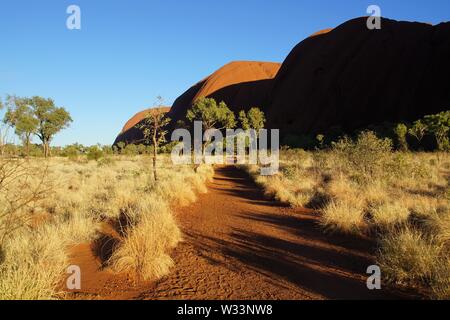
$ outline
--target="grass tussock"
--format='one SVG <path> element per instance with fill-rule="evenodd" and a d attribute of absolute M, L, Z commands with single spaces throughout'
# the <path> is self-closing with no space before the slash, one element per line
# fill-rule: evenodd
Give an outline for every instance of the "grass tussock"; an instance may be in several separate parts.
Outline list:
<path fill-rule="evenodd" d="M 181 234 L 170 211 L 165 205 L 161 205 L 162 202 L 149 204 L 145 213 L 139 219 L 135 226 L 131 228 L 127 232 L 125 239 L 119 248 L 115 251 L 110 259 L 109 263 L 114 271 L 119 272 L 126 272 L 138 277 L 138 279 L 143 280 L 157 279 L 167 274 L 174 263 L 169 255 L 171 249 L 175 247 L 181 239 Z"/>
<path fill-rule="evenodd" d="M 380 248 L 377 257 L 387 278 L 393 283 L 415 287 L 427 291 L 430 297 L 441 298 L 450 298 L 450 267 L 449 263 L 450 231 L 450 199 L 449 195 L 450 159 L 448 153 L 398 152 L 393 150 L 392 142 L 388 139 L 379 139 L 373 132 L 363 132 L 355 139 L 343 138 L 327 149 L 308 152 L 301 150 L 284 150 L 281 154 L 281 170 L 277 175 L 270 177 L 260 177 L 258 168 L 254 166 L 245 168 L 265 190 L 267 195 L 296 207 L 311 207 L 321 212 L 321 225 L 328 232 L 339 232 L 348 234 L 376 236 L 379 240 Z"/>
<path fill-rule="evenodd" d="M 68 254 L 71 246 L 93 241 L 100 236 L 101 226 L 104 222 L 120 221 L 119 226 L 121 238 L 117 248 L 107 264 L 113 271 L 131 273 L 138 279 L 156 279 L 168 273 L 172 262 L 169 253 L 181 239 L 180 231 L 170 210 L 170 205 L 185 205 L 196 200 L 196 193 L 206 192 L 205 184 L 213 175 L 213 170 L 208 166 L 202 166 L 196 171 L 190 166 L 173 166 L 168 159 L 161 159 L 158 168 L 160 181 L 156 184 L 152 177 L 151 162 L 145 157 L 131 157 L 119 156 L 109 161 L 89 161 L 84 158 L 72 159 L 52 158 L 42 164 L 42 160 L 16 160 L 0 159 L 0 176 L 5 178 L 0 186 L 0 299 L 52 299 L 60 297 L 58 289 L 69 265 Z"/>

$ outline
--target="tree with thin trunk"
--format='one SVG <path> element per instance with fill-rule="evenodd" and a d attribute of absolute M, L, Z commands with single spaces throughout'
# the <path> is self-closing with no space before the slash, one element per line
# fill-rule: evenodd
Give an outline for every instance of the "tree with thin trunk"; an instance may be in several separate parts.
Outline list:
<path fill-rule="evenodd" d="M 32 135 L 36 133 L 38 125 L 38 120 L 33 116 L 33 111 L 26 101 L 26 99 L 13 97 L 8 97 L 7 101 L 8 109 L 5 115 L 4 122 L 15 128 L 15 133 L 19 136 L 23 143 L 25 150 L 26 155 L 29 156 L 30 146 Z"/>
<path fill-rule="evenodd" d="M 420 120 L 417 120 L 409 130 L 408 133 L 415 138 L 418 142 L 420 144 L 423 139 L 425 135 L 427 130 L 427 126 Z"/>
<path fill-rule="evenodd" d="M 157 161 L 158 151 L 160 144 L 166 142 L 166 137 L 167 131 L 165 128 L 171 120 L 166 115 L 166 113 L 163 108 L 163 97 L 157 97 L 158 102 L 156 103 L 154 108 L 147 113 L 144 120 L 137 127 L 142 131 L 143 135 L 143 142 L 153 147 L 153 154 L 152 158 L 153 162 L 153 170 L 154 180 L 158 182 L 157 167 Z"/>
<path fill-rule="evenodd" d="M 57 107 L 52 99 L 47 99 L 36 96 L 34 97 L 24 99 L 25 103 L 31 108 L 33 116 L 37 121 L 38 123 L 35 135 L 41 140 L 44 154 L 44 158 L 50 156 L 50 144 L 55 135 L 62 130 L 68 127 L 73 120 L 72 119 L 68 111 L 62 107 Z"/>

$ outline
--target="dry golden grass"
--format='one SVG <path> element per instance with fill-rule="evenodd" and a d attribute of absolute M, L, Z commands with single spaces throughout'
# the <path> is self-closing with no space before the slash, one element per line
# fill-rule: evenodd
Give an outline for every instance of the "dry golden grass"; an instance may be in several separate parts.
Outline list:
<path fill-rule="evenodd" d="M 164 204 L 164 200 L 162 199 L 157 202 L 148 203 L 146 210 L 135 225 L 127 231 L 126 237 L 120 247 L 115 251 L 110 259 L 109 263 L 114 271 L 119 272 L 127 272 L 141 280 L 148 280 L 160 278 L 168 273 L 173 262 L 169 254 L 171 249 L 175 247 L 181 239 L 181 234 L 168 207 Z"/>
<path fill-rule="evenodd" d="M 127 157 L 121 156 L 96 162 L 80 158 L 75 161 L 61 158 L 28 160 L 27 166 L 32 167 L 35 174 L 27 176 L 27 188 L 23 189 L 24 183 L 13 183 L 0 195 L 0 212 L 10 212 L 8 199 L 14 195 L 29 194 L 33 187 L 39 183 L 39 167 L 49 169 L 45 173 L 46 185 L 41 189 L 43 196 L 16 210 L 8 216 L 0 215 L 0 228 L 11 221 L 21 221 L 19 228 L 8 234 L 0 245 L 0 299 L 52 299 L 60 297 L 56 290 L 68 265 L 67 253 L 72 245 L 93 241 L 96 238 L 102 222 L 116 220 L 125 215 L 130 223 L 123 232 L 123 238 L 117 250 L 111 258 L 110 265 L 113 270 L 133 274 L 138 279 L 155 279 L 164 275 L 168 272 L 172 262 L 169 255 L 170 251 L 181 239 L 180 233 L 168 205 L 184 205 L 194 201 L 197 192 L 206 192 L 205 182 L 213 177 L 213 170 L 208 166 L 201 166 L 197 172 L 190 166 L 172 166 L 170 159 L 163 158 L 159 161 L 158 172 L 161 180 L 157 183 L 152 180 L 151 163 L 146 157 Z M 20 179 L 11 179 L 16 182 Z"/>
<path fill-rule="evenodd" d="M 447 244 L 431 235 L 426 235 L 421 231 L 406 227 L 388 233 L 381 238 L 380 251 L 378 257 L 378 262 L 385 276 L 393 282 L 399 285 L 421 289 L 426 287 L 429 297 L 439 299 L 448 299 L 450 296 L 450 259 Z"/>
<path fill-rule="evenodd" d="M 364 218 L 364 204 L 362 200 L 357 198 L 350 200 L 332 200 L 330 204 L 325 207 L 323 213 L 323 217 L 321 221 L 322 225 L 327 229 L 331 231 L 338 231 L 349 234 L 360 233 L 366 226 L 366 222 Z"/>
<path fill-rule="evenodd" d="M 385 273 L 392 282 L 429 289 L 430 297 L 450 298 L 450 267 L 449 263 L 450 233 L 450 207 L 449 198 L 450 156 L 444 153 L 413 153 L 393 152 L 388 141 L 378 139 L 371 133 L 363 133 L 355 143 L 349 140 L 342 141 L 329 150 L 306 152 L 302 150 L 289 150 L 281 152 L 281 169 L 278 175 L 271 177 L 259 177 L 258 167 L 246 167 L 246 169 L 265 190 L 268 195 L 297 207 L 314 204 L 314 208 L 321 212 L 321 225 L 328 231 L 356 234 L 376 234 L 380 241 L 380 249 L 378 259 Z"/>

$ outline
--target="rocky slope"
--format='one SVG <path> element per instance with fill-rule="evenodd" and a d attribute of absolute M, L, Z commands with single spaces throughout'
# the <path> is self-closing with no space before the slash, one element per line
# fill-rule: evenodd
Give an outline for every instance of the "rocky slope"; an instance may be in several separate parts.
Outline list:
<path fill-rule="evenodd" d="M 275 80 L 266 111 L 270 127 L 281 129 L 283 134 L 289 133 L 298 134 L 323 132 L 334 126 L 349 130 L 361 128 L 374 123 L 414 120 L 425 115 L 449 109 L 450 101 L 450 22 L 434 26 L 428 24 L 398 21 L 383 19 L 381 30 L 369 30 L 366 26 L 366 18 L 359 18 L 347 22 L 336 28 L 325 33 L 320 33 L 303 41 L 294 48 L 283 64 Z"/>
<path fill-rule="evenodd" d="M 120 142 L 124 142 L 125 144 L 132 143 L 139 143 L 143 139 L 143 135 L 140 129 L 136 127 L 145 117 L 148 113 L 154 110 L 150 108 L 142 111 L 134 115 L 131 119 L 127 121 L 123 128 L 121 132 L 115 140 L 114 145 Z M 166 113 L 170 111 L 170 107 L 160 107 L 162 108 L 157 108 L 157 110 L 161 109 L 162 111 Z"/>
<path fill-rule="evenodd" d="M 187 111 L 199 97 L 209 97 L 225 102 L 235 112 L 257 106 L 264 110 L 268 121 L 267 127 L 280 129 L 283 136 L 288 134 L 325 133 L 331 128 L 339 127 L 345 131 L 360 129 L 372 124 L 414 120 L 426 115 L 450 109 L 450 23 L 443 23 L 435 26 L 423 23 L 405 22 L 383 19 L 381 30 L 368 30 L 365 17 L 348 21 L 334 29 L 326 29 L 316 33 L 298 44 L 282 64 L 263 62 L 241 61 L 229 63 L 190 88 L 177 99 L 168 114 L 173 121 L 169 129 L 174 128 L 178 120 L 184 120 Z M 135 128 L 131 128 L 135 121 L 131 119 L 118 139 L 131 142 L 140 137 Z"/>

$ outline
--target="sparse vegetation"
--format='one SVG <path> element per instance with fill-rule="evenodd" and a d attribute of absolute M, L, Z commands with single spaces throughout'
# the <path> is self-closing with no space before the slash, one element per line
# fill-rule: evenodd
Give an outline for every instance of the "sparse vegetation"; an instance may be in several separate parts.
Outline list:
<path fill-rule="evenodd" d="M 196 174 L 190 166 L 172 166 L 168 160 L 158 166 L 161 180 L 156 183 L 151 177 L 149 158 L 143 157 L 114 156 L 111 162 L 99 163 L 87 160 L 85 155 L 84 160 L 75 162 L 64 158 L 48 158 L 46 166 L 42 166 L 42 161 L 30 158 L 26 160 L 13 160 L 1 159 L 0 227 L 2 231 L 0 270 L 0 299 L 50 299 L 62 297 L 58 289 L 69 263 L 68 254 L 72 246 L 93 241 L 102 235 L 101 224 L 119 220 L 125 216 L 128 223 L 121 226 L 118 246 L 109 260 L 105 262 L 107 267 L 116 272 L 126 272 L 137 279 L 155 279 L 166 274 L 172 263 L 169 252 L 180 241 L 180 233 L 169 208 L 169 204 L 185 205 L 195 200 L 197 192 L 206 192 L 205 182 L 213 176 L 212 168 L 203 165 Z"/>
<path fill-rule="evenodd" d="M 399 126 L 397 132 L 400 151 L 395 151 L 391 140 L 387 138 L 378 138 L 375 133 L 368 131 L 363 132 L 355 139 L 344 137 L 323 150 L 308 151 L 288 149 L 281 152 L 281 173 L 272 177 L 260 177 L 256 166 L 246 168 L 258 183 L 263 186 L 268 195 L 297 207 L 307 206 L 316 209 L 321 213 L 321 224 L 325 232 L 338 232 L 355 235 L 375 236 L 379 242 L 378 261 L 386 278 L 396 285 L 413 287 L 433 298 L 450 298 L 450 262 L 449 258 L 450 238 L 449 234 L 450 208 L 448 195 L 450 171 L 450 160 L 447 153 L 406 152 L 405 136 L 408 131 L 407 126 Z M 443 114 L 436 117 L 428 117 L 422 122 L 416 122 L 411 132 L 419 140 L 423 139 L 424 132 L 441 132 L 440 136 L 435 134 L 441 151 L 445 150 L 447 131 L 434 123 L 444 123 Z"/>
<path fill-rule="evenodd" d="M 158 179 L 157 170 L 157 164 L 158 149 L 162 143 L 166 142 L 166 136 L 167 132 L 164 128 L 170 123 L 170 118 L 168 118 L 162 108 L 163 101 L 162 97 L 158 97 L 158 102 L 155 108 L 148 112 L 145 118 L 139 127 L 143 133 L 145 143 L 152 146 L 153 156 L 152 161 L 153 173 L 155 181 L 159 180 Z M 135 147 L 136 149 L 134 152 L 136 155 L 137 151 L 137 147 L 134 145 L 129 145 Z"/>
<path fill-rule="evenodd" d="M 218 130 L 227 129 L 231 129 L 235 128 L 236 124 L 236 118 L 234 112 L 232 112 L 224 102 L 217 103 L 213 98 L 199 98 L 194 104 L 187 112 L 186 118 L 193 123 L 193 122 L 198 121 L 202 122 L 204 132 L 215 129 Z M 202 152 L 210 142 L 208 138 L 203 143 Z"/>
<path fill-rule="evenodd" d="M 264 113 L 258 108 L 255 107 L 250 109 L 247 113 L 244 110 L 240 111 L 239 115 L 239 119 L 241 126 L 242 130 L 248 130 L 253 129 L 259 132 L 259 130 L 263 129 L 265 125 L 266 121 Z"/>

